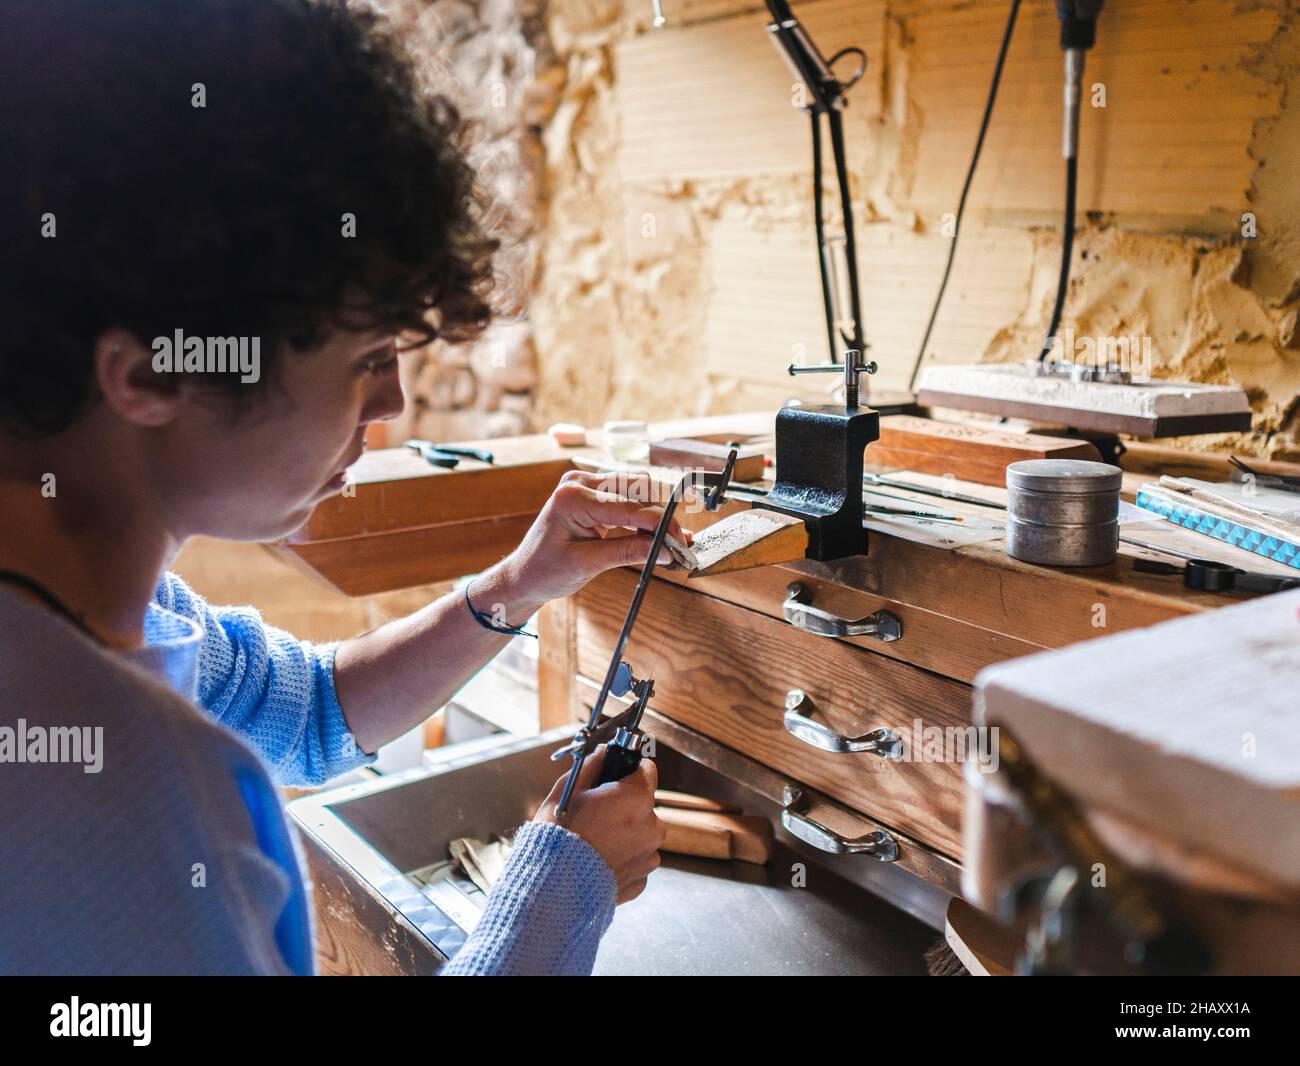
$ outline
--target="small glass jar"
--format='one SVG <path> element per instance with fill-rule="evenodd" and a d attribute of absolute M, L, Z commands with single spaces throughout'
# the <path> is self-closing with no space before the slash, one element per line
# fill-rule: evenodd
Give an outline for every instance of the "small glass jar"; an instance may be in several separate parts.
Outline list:
<path fill-rule="evenodd" d="M 648 429 L 645 421 L 618 420 L 606 422 L 603 427 L 602 442 L 607 457 L 613 461 L 626 463 L 641 462 L 648 458 L 650 449 Z"/>

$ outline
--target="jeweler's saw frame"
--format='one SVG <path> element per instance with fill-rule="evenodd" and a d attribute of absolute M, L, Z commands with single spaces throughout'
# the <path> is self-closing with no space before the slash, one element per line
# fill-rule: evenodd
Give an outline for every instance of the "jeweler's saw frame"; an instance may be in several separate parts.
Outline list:
<path fill-rule="evenodd" d="M 575 733 L 573 741 L 551 754 L 555 762 L 570 756 L 573 761 L 556 812 L 563 819 L 586 758 L 602 743 L 607 742 L 599 784 L 618 780 L 631 774 L 640 763 L 643 738 L 639 725 L 654 687 L 653 678 L 637 679 L 622 658 L 677 508 L 689 488 L 708 488 L 702 500 L 706 511 L 716 511 L 725 500 L 737 456 L 737 449 L 731 448 L 722 472 L 690 471 L 679 480 L 666 504 L 653 536 L 648 557 L 644 565 L 611 656 L 610 662 L 587 724 Z M 621 697 L 629 692 L 635 693 L 636 701 L 631 708 L 602 722 L 605 704 L 611 693 Z"/>

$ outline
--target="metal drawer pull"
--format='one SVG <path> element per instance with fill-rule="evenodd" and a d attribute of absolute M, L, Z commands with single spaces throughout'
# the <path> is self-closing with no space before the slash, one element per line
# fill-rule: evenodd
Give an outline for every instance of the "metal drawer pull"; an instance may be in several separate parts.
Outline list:
<path fill-rule="evenodd" d="M 784 791 L 785 805 L 781 814 L 781 821 L 784 828 L 798 839 L 823 851 L 836 854 L 865 854 L 884 862 L 893 862 L 899 857 L 898 844 L 886 830 L 878 829 L 858 838 L 846 839 L 804 814 L 809 804 L 806 796 L 800 789 L 786 787 Z"/>
<path fill-rule="evenodd" d="M 892 729 L 882 727 L 857 737 L 847 737 L 808 717 L 815 709 L 813 702 L 801 689 L 792 689 L 787 692 L 783 722 L 785 729 L 795 737 L 820 750 L 838 753 L 869 753 L 888 760 L 897 760 L 903 757 L 903 740 Z"/>
<path fill-rule="evenodd" d="M 797 581 L 787 586 L 787 597 L 783 604 L 783 614 L 786 621 L 803 631 L 816 635 L 834 637 L 865 635 L 872 636 L 886 642 L 898 640 L 902 635 L 901 620 L 895 615 L 886 611 L 879 611 L 857 620 L 845 619 L 810 605 L 811 594 L 807 588 Z"/>

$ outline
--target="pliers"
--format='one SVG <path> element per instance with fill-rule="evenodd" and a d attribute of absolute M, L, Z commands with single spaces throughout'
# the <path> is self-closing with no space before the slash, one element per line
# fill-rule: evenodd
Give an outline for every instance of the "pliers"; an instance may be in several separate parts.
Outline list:
<path fill-rule="evenodd" d="M 441 445 L 425 440 L 411 439 L 406 441 L 404 446 L 418 454 L 432 465 L 447 469 L 455 469 L 462 458 L 471 458 L 489 465 L 494 464 L 494 457 L 491 452 L 463 446 L 451 445 Z"/>

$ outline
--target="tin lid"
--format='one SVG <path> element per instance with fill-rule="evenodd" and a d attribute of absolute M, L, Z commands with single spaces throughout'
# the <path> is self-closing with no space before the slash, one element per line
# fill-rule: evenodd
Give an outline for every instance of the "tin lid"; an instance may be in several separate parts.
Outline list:
<path fill-rule="evenodd" d="M 1006 485 L 1009 490 L 1029 490 L 1052 493 L 1103 493 L 1119 491 L 1122 481 L 1122 470 L 1115 466 L 1099 462 L 1076 459 L 1040 459 L 1019 461 L 1006 467 Z"/>

